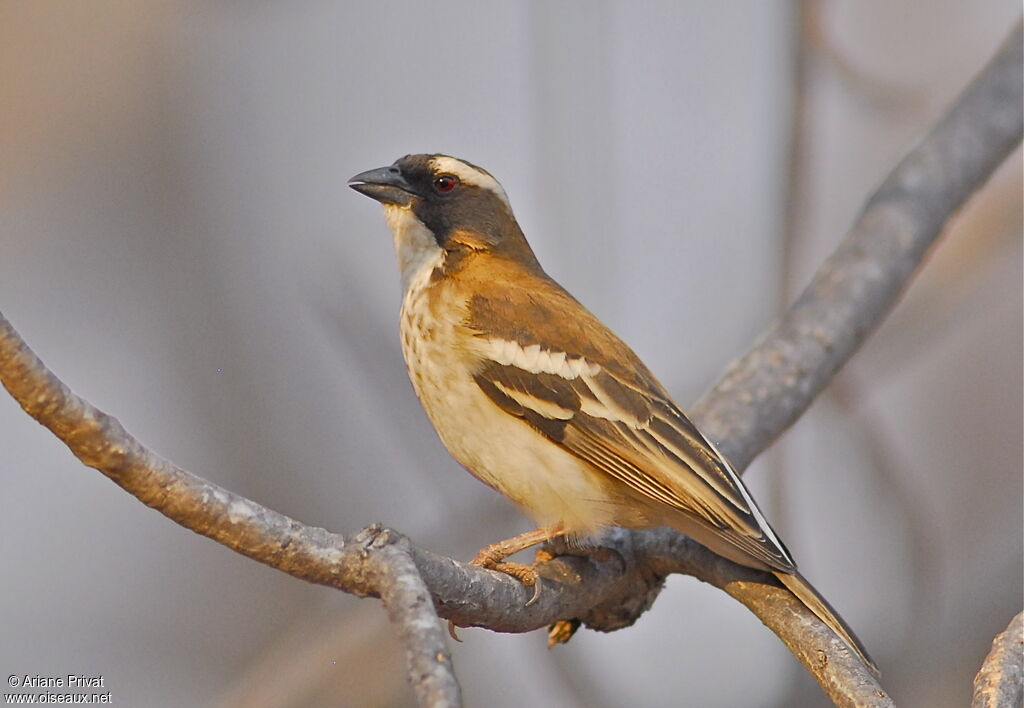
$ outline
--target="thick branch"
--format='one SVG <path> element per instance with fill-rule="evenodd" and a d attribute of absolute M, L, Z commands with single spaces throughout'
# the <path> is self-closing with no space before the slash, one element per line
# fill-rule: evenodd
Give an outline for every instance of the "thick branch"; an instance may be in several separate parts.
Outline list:
<path fill-rule="evenodd" d="M 461 624 L 512 632 L 530 631 L 560 618 L 577 617 L 596 629 L 610 630 L 631 624 L 653 601 L 667 572 L 690 573 L 731 593 L 781 636 L 838 705 L 892 705 L 877 683 L 851 655 L 841 641 L 768 576 L 730 563 L 672 531 L 613 532 L 608 542 L 620 552 L 623 563 L 596 563 L 571 557 L 559 558 L 543 567 L 544 589 L 538 602 L 525 608 L 529 592 L 513 579 L 467 566 L 409 545 L 395 533 L 374 527 L 351 539 L 302 524 L 194 476 L 147 450 L 116 421 L 73 394 L 35 356 L 0 314 L 0 379 L 25 410 L 59 437 L 87 465 L 95 467 L 140 500 L 183 525 L 252 558 L 301 578 L 357 594 L 382 596 L 406 639 L 414 685 L 423 704 L 458 703 L 447 654 L 428 655 L 439 645 L 419 583 L 407 561 L 411 556 L 440 614 Z M 944 224 L 1021 140 L 1021 34 L 1020 27 L 932 132 L 909 154 L 871 199 L 853 229 L 791 309 L 694 409 L 694 418 L 741 468 L 794 421 L 890 309 Z"/>
<path fill-rule="evenodd" d="M 406 648 L 408 674 L 420 705 L 436 708 L 461 706 L 461 691 L 454 674 L 451 656 L 435 610 L 432 597 L 409 551 L 409 544 L 406 538 L 392 544 L 387 531 L 368 535 L 377 537 L 371 543 L 377 548 L 386 548 L 391 555 L 390 561 L 379 564 L 382 576 L 374 582 L 378 588 L 392 624 L 396 625 Z"/>
<path fill-rule="evenodd" d="M 1024 701 L 1024 613 L 1020 613 L 1011 620 L 1006 630 L 995 637 L 992 643 L 992 649 L 985 659 L 974 681 L 972 708 L 1018 708 Z"/>

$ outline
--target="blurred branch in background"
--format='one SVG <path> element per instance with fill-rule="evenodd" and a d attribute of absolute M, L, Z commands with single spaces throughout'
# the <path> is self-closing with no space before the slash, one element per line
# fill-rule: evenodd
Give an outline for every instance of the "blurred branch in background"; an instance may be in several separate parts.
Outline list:
<path fill-rule="evenodd" d="M 613 532 L 609 540 L 624 562 L 597 564 L 565 556 L 541 567 L 545 587 L 538 602 L 526 608 L 529 591 L 507 576 L 497 576 L 421 550 L 394 532 L 374 526 L 350 538 L 304 525 L 199 478 L 155 455 L 128 434 L 118 422 L 76 396 L 44 367 L 5 319 L 0 318 L 0 379 L 23 408 L 67 444 L 82 462 L 99 470 L 136 497 L 181 524 L 254 559 L 308 581 L 383 598 L 406 643 L 410 679 L 422 705 L 458 705 L 459 692 L 427 589 L 439 614 L 460 624 L 517 632 L 533 630 L 560 618 L 573 617 L 603 631 L 628 626 L 651 605 L 667 572 L 685 572 L 721 588 L 745 604 L 784 641 L 838 705 L 891 705 L 891 701 L 831 632 L 766 575 L 734 565 L 671 531 Z M 693 410 L 694 419 L 741 469 L 794 422 L 891 309 L 947 221 L 1021 140 L 1021 30 L 1019 25 L 997 55 L 925 139 L 900 164 L 871 198 L 850 233 L 786 314 Z"/>
<path fill-rule="evenodd" d="M 796 28 L 792 42 L 790 113 L 788 121 L 786 178 L 781 196 L 782 219 L 779 228 L 779 254 L 777 292 L 779 317 L 784 314 L 793 297 L 794 273 L 797 251 L 805 234 L 806 202 L 809 198 L 808 179 L 808 157 L 811 141 L 809 133 L 811 112 L 809 96 L 812 55 L 810 48 L 811 25 L 819 20 L 820 5 L 812 0 L 799 0 L 793 7 Z M 769 451 L 771 475 L 767 503 L 771 516 L 777 524 L 787 517 L 784 489 L 784 479 L 787 463 L 786 446 L 781 444 Z"/>
<path fill-rule="evenodd" d="M 889 77 L 867 71 L 851 60 L 839 45 L 826 24 L 824 14 L 825 4 L 817 0 L 802 0 L 801 5 L 802 32 L 805 58 L 812 54 L 820 58 L 825 68 L 834 73 L 843 84 L 866 101 L 883 110 L 901 112 L 915 112 L 923 110 L 926 105 L 926 97 L 915 86 L 893 82 Z"/>

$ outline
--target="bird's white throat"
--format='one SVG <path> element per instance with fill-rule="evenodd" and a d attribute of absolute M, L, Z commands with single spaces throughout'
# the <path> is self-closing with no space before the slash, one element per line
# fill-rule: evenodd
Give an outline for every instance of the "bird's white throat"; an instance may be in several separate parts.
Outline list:
<path fill-rule="evenodd" d="M 408 292 L 411 287 L 419 288 L 425 285 L 432 272 L 443 261 L 444 251 L 438 245 L 432 233 L 416 216 L 410 209 L 392 205 L 385 205 L 384 210 L 386 222 L 391 230 L 400 269 L 403 291 Z"/>

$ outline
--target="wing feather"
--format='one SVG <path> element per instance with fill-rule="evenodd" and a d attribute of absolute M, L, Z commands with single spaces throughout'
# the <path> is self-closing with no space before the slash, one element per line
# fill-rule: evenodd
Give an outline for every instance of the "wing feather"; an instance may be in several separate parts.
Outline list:
<path fill-rule="evenodd" d="M 677 510 L 733 548 L 761 564 L 784 571 L 795 567 L 785 547 L 781 544 L 726 461 L 656 384 L 644 389 L 602 370 L 568 379 L 553 373 L 537 373 L 491 360 L 486 362 L 475 378 L 482 391 L 507 412 L 525 420 L 540 433 L 647 500 Z"/>

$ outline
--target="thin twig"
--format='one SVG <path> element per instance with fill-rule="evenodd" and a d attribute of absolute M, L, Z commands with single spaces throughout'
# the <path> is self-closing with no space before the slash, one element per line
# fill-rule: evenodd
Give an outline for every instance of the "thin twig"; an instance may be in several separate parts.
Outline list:
<path fill-rule="evenodd" d="M 1024 701 L 1024 613 L 1019 613 L 1011 621 L 1006 630 L 995 637 L 992 643 L 992 649 L 985 659 L 974 681 L 972 708 L 1018 708 Z"/>
<path fill-rule="evenodd" d="M 544 589 L 538 602 L 524 608 L 529 591 L 509 577 L 470 567 L 407 544 L 400 535 L 374 526 L 351 539 L 302 524 L 201 479 L 155 455 L 127 433 L 117 421 L 76 396 L 47 369 L 0 314 L 0 380 L 25 410 L 59 437 L 83 463 L 99 470 L 140 500 L 183 525 L 252 558 L 306 580 L 358 594 L 385 597 L 395 618 L 426 617 L 416 584 L 395 588 L 395 581 L 408 577 L 407 554 L 411 555 L 441 617 L 507 632 L 529 631 L 561 618 L 577 617 L 594 628 L 609 630 L 629 625 L 654 601 L 666 572 L 686 572 L 722 588 L 740 600 L 787 643 L 837 705 L 891 706 L 891 701 L 840 640 L 767 575 L 733 564 L 674 532 L 611 532 L 609 541 L 619 552 L 623 563 L 597 563 L 567 556 L 543 566 Z M 791 424 L 888 311 L 947 220 L 1021 140 L 1021 32 L 1019 28 L 941 122 L 903 162 L 874 196 L 850 234 L 779 324 L 725 376 L 694 411 L 696 422 L 721 442 L 723 450 L 742 467 Z M 418 694 L 423 701 L 436 694 L 455 701 L 436 660 L 424 674 L 437 684 Z M 433 636 L 417 638 L 406 636 L 413 668 L 423 666 L 421 647 L 437 647 Z"/>

